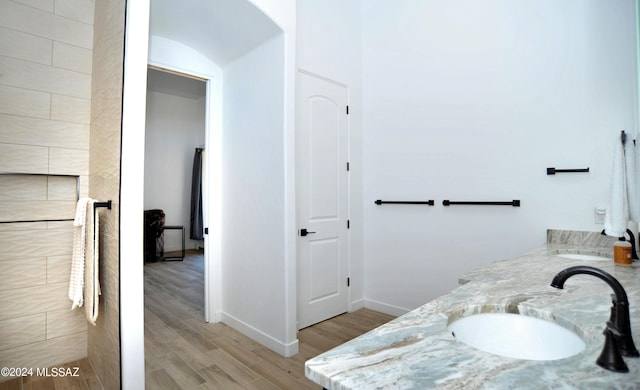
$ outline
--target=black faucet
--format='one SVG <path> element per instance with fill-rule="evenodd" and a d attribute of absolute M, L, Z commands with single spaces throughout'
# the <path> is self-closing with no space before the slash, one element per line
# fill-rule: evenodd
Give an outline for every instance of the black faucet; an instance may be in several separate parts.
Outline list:
<path fill-rule="evenodd" d="M 634 236 L 631 230 L 627 228 L 626 232 L 629 236 L 629 240 L 632 245 L 632 258 L 635 262 L 635 260 L 639 259 L 636 249 L 636 241 Z"/>
<path fill-rule="evenodd" d="M 584 274 L 595 276 L 603 280 L 613 289 L 611 315 L 604 332 L 606 338 L 603 350 L 597 361 L 598 365 L 609 370 L 621 372 L 628 372 L 628 369 L 620 355 L 631 357 L 639 357 L 640 354 L 636 348 L 632 337 L 629 314 L 629 305 L 626 292 L 621 284 L 610 274 L 600 269 L 589 266 L 574 266 L 561 271 L 552 279 L 551 286 L 560 289 L 562 289 L 566 280 L 573 275 Z"/>
<path fill-rule="evenodd" d="M 637 253 L 636 246 L 636 241 L 634 235 L 630 229 L 626 229 L 626 234 L 630 237 L 628 237 L 630 244 L 631 242 L 632 250 L 632 258 L 634 261 L 640 259 Z M 622 241 L 626 241 L 626 237 L 622 236 L 624 237 L 620 237 L 618 238 Z M 601 230 L 601 235 L 606 235 L 605 230 Z"/>

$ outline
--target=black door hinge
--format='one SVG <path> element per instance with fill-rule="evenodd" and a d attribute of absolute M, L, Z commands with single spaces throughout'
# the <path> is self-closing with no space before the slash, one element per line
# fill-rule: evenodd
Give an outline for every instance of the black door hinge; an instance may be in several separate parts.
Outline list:
<path fill-rule="evenodd" d="M 348 161 L 346 164 L 346 170 L 349 171 L 350 171 L 350 164 Z"/>
<path fill-rule="evenodd" d="M 204 230 L 204 234 L 208 234 L 206 235 L 210 234 L 208 232 L 208 227 L 205 227 Z"/>
<path fill-rule="evenodd" d="M 350 220 L 347 220 L 347 229 L 350 229 Z"/>
<path fill-rule="evenodd" d="M 349 115 L 349 107 L 347 104 L 346 109 L 346 114 Z"/>
<path fill-rule="evenodd" d="M 347 281 L 347 287 L 350 287 L 350 279 L 348 276 Z"/>

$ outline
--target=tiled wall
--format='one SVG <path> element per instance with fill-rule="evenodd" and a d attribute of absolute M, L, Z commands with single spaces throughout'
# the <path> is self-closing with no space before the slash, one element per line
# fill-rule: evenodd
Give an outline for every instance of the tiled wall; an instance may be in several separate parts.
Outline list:
<path fill-rule="evenodd" d="M 80 196 L 88 195 L 90 112 L 94 0 L 0 0 L 0 172 L 12 172 L 63 175 L 76 175 L 80 177 Z M 87 324 L 81 311 L 71 311 L 67 294 L 72 242 L 71 221 L 58 222 L 12 223 L 0 224 L 0 366 L 43 367 L 76 360 L 87 356 Z M 0 176 L 0 221 L 73 218 L 78 180 L 72 176 Z"/>
<path fill-rule="evenodd" d="M 89 326 L 88 343 L 88 356 L 105 389 L 116 389 L 120 387 L 119 299 L 119 207 L 121 126 L 125 4 L 124 0 L 96 1 L 94 35 L 94 52 L 91 109 L 90 164 L 90 196 L 101 201 L 113 200 L 113 210 L 102 210 L 100 217 L 100 235 L 102 246 L 100 265 L 100 278 L 102 293 L 98 319 L 95 327 Z"/>

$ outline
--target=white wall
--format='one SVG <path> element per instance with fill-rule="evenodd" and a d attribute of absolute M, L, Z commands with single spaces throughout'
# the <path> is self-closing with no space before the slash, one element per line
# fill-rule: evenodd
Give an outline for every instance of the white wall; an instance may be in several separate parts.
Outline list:
<path fill-rule="evenodd" d="M 380 0 L 362 1 L 363 45 L 364 146 L 365 294 L 368 306 L 396 314 L 416 307 L 456 287 L 459 275 L 490 261 L 517 255 L 544 242 L 547 227 L 600 231 L 603 226 L 594 224 L 593 206 L 607 201 L 613 146 L 621 129 L 637 133 L 635 0 L 623 0 L 612 3 L 595 0 L 544 1 L 472 0 L 437 1 L 409 0 L 394 4 Z M 441 206 L 442 200 L 522 200 L 522 207 Z M 436 199 L 436 207 L 373 205 L 374 199 L 403 200 Z M 546 167 L 571 168 L 592 168 L 590 173 L 546 176 Z"/>
<path fill-rule="evenodd" d="M 296 0 L 250 0 L 255 6 L 280 27 L 282 31 L 284 48 L 282 53 L 283 63 L 283 119 L 282 138 L 284 154 L 284 167 L 283 171 L 284 183 L 284 225 L 273 228 L 283 229 L 284 239 L 284 249 L 283 268 L 279 277 L 284 286 L 284 301 L 278 303 L 284 311 L 284 340 L 282 344 L 286 345 L 283 355 L 290 356 L 298 352 L 296 317 L 297 294 L 296 289 L 297 272 L 296 267 L 296 252 L 297 230 L 295 207 L 296 203 L 295 194 L 295 81 L 297 25 L 296 14 Z"/>
<path fill-rule="evenodd" d="M 192 173 L 195 148 L 205 146 L 205 102 L 206 82 L 153 70 L 148 71 L 145 143 L 145 181 L 144 204 L 145 209 L 162 209 L 165 213 L 165 225 L 182 225 L 185 229 L 186 248 L 191 249 L 203 246 L 203 241 L 190 240 L 190 217 Z M 164 251 L 181 250 L 181 230 L 166 230 L 164 236 Z"/>
<path fill-rule="evenodd" d="M 301 0 L 297 1 L 297 68 L 331 79 L 347 86 L 350 111 L 349 120 L 350 201 L 349 213 L 350 223 L 349 238 L 350 242 L 349 265 L 351 310 L 356 310 L 364 305 L 364 299 L 363 216 L 363 185 L 362 122 L 362 83 L 360 6 L 358 1 L 326 0 L 328 1 Z"/>
<path fill-rule="evenodd" d="M 290 346 L 286 334 L 286 303 L 287 286 L 283 272 L 286 268 L 285 255 L 285 191 L 284 173 L 285 167 L 283 134 L 284 122 L 284 38 L 281 34 L 224 67 L 224 110 L 223 161 L 222 194 L 222 241 L 222 291 L 223 321 L 239 329 L 284 355 L 289 347 L 297 348 L 297 339 Z"/>

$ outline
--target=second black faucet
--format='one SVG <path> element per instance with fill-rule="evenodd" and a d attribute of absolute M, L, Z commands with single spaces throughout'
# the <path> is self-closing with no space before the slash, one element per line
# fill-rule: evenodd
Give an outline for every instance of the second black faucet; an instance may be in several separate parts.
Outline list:
<path fill-rule="evenodd" d="M 613 290 L 611 313 L 604 332 L 606 338 L 604 347 L 600 356 L 597 360 L 597 364 L 602 367 L 609 370 L 619 372 L 628 372 L 628 368 L 620 355 L 631 357 L 639 357 L 640 354 L 636 348 L 632 337 L 629 314 L 629 305 L 626 292 L 618 280 L 608 273 L 600 269 L 589 266 L 573 266 L 565 269 L 560 272 L 552 279 L 551 286 L 555 288 L 562 289 L 567 279 L 573 275 L 584 274 L 595 276 L 606 282 Z"/>

